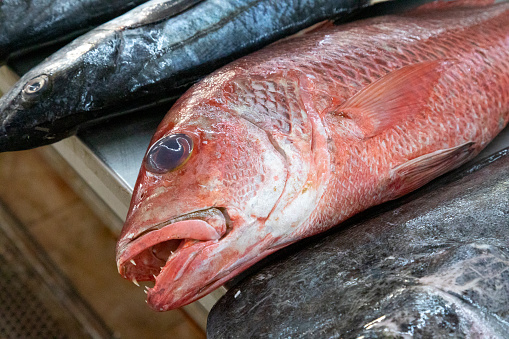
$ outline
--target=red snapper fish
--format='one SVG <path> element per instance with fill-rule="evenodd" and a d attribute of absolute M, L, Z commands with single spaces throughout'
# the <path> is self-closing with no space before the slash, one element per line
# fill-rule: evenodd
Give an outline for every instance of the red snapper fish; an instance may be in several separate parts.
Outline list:
<path fill-rule="evenodd" d="M 325 231 L 366 208 L 401 196 L 471 159 L 501 131 L 509 120 L 509 3 L 476 6 L 470 1 L 418 9 L 402 15 L 379 17 L 340 26 L 324 25 L 299 36 L 288 38 L 223 67 L 190 89 L 171 109 L 155 133 L 139 174 L 127 219 L 117 246 L 117 264 L 121 275 L 134 281 L 155 281 L 155 286 L 147 289 L 147 302 L 155 310 L 162 311 L 176 308 L 197 300 L 269 254 L 303 238 Z"/>

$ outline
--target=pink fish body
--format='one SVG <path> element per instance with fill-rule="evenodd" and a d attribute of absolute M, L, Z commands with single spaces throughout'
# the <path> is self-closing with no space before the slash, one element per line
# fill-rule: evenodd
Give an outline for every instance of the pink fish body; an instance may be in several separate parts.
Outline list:
<path fill-rule="evenodd" d="M 477 7 L 468 5 L 430 10 L 420 9 L 404 15 L 375 18 L 341 26 L 325 26 L 301 36 L 289 38 L 236 61 L 217 71 L 189 90 L 171 109 L 154 136 L 139 175 L 127 220 L 117 246 L 117 262 L 120 273 L 127 279 L 155 281 L 155 287 L 148 289 L 148 303 L 153 309 L 162 311 L 179 307 L 200 298 L 269 254 L 298 240 L 326 230 L 366 208 L 403 195 L 471 159 L 501 131 L 509 120 L 509 3 Z"/>

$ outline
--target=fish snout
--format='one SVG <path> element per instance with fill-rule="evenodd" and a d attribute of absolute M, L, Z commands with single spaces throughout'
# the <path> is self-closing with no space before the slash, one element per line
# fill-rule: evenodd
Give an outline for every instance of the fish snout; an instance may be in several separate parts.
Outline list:
<path fill-rule="evenodd" d="M 119 240 L 117 247 L 117 264 L 119 272 L 124 278 L 136 281 L 154 281 L 168 261 L 173 260 L 180 251 L 189 247 L 212 241 L 217 241 L 227 233 L 229 219 L 226 212 L 215 207 L 186 214 L 146 228 L 135 235 L 127 233 Z"/>

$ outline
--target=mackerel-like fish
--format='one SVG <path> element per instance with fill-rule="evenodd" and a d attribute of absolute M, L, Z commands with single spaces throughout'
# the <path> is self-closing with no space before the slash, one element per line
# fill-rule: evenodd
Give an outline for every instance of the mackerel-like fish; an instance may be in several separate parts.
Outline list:
<path fill-rule="evenodd" d="M 70 39 L 124 13 L 148 0 L 82 0 L 78 1 L 60 0 L 2 0 L 0 4 L 0 65 L 12 54 L 18 54 L 41 47 L 45 45 Z"/>
<path fill-rule="evenodd" d="M 447 176 L 399 201 L 378 207 L 347 227 L 311 241 L 307 245 L 296 244 L 292 254 L 269 259 L 270 264 L 232 288 L 212 309 L 207 324 L 207 338 L 250 338 L 254 332 L 259 338 L 506 338 L 509 331 L 509 148 L 488 158 Z"/>
<path fill-rule="evenodd" d="M 0 101 L 0 151 L 11 151 L 40 146 L 54 142 L 73 134 L 80 125 L 115 114 L 122 113 L 174 99 L 199 78 L 238 57 L 325 19 L 348 13 L 355 9 L 367 6 L 380 0 L 206 0 L 152 0 L 80 37 L 53 55 L 26 74 L 19 81 Z"/>
<path fill-rule="evenodd" d="M 298 240 L 326 230 L 368 207 L 402 196 L 472 158 L 503 129 L 509 119 L 509 3 L 478 7 L 458 2 L 443 8 L 421 8 L 405 15 L 379 17 L 341 26 L 324 27 L 299 37 L 290 38 L 229 64 L 190 89 L 171 109 L 154 136 L 140 172 L 125 225 L 117 246 L 117 262 L 120 273 L 127 279 L 156 281 L 148 291 L 148 304 L 156 310 L 168 310 L 194 301 L 269 254 Z"/>

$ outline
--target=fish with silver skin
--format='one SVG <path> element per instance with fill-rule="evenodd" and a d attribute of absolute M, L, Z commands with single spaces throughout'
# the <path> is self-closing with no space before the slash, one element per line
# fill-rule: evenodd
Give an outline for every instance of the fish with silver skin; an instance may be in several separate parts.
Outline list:
<path fill-rule="evenodd" d="M 266 256 L 296 241 L 327 230 L 368 207 L 402 196 L 471 159 L 501 131 L 509 120 L 509 2 L 488 6 L 472 6 L 470 1 L 441 9 L 424 7 L 405 14 L 379 17 L 339 26 L 322 27 L 313 32 L 281 41 L 223 67 L 194 86 L 177 101 L 160 125 L 152 140 L 138 177 L 126 222 L 117 245 L 117 264 L 120 273 L 127 279 L 156 281 L 148 291 L 147 303 L 154 309 L 162 311 L 182 306 L 203 296 Z"/>
<path fill-rule="evenodd" d="M 269 264 L 233 287 L 211 310 L 207 324 L 207 338 L 317 338 L 391 338 L 395 337 L 432 338 L 507 338 L 509 326 L 509 148 L 441 178 L 422 189 L 399 200 L 367 211 L 354 222 L 348 222 L 335 232 L 312 239 L 306 244 L 297 244 L 284 255 L 276 254 L 267 260 Z"/>
<path fill-rule="evenodd" d="M 133 111 L 177 98 L 194 82 L 217 68 L 237 58 L 325 19 L 342 15 L 371 4 L 374 0 L 312 0 L 308 1 L 290 0 L 152 0 L 76 39 L 24 75 L 10 91 L 0 99 L 0 151 L 12 151 L 36 147 L 55 142 L 75 133 L 79 127 L 112 115 Z"/>
<path fill-rule="evenodd" d="M 0 64 L 4 62 L 12 55 L 19 55 L 34 50 L 43 46 L 61 41 L 69 40 L 109 20 L 114 18 L 147 1 L 148 0 L 81 0 L 77 1 L 61 0 L 2 0 L 0 4 Z"/>

